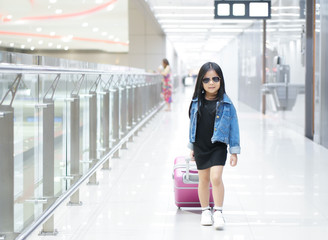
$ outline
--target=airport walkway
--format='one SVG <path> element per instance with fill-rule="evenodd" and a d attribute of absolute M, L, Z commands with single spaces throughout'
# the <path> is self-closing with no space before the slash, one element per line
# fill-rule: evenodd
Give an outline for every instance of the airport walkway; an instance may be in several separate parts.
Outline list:
<path fill-rule="evenodd" d="M 40 237 L 37 230 L 27 239 L 96 240 L 106 239 L 139 240 L 160 240 L 179 239 L 198 240 L 202 239 L 241 240 L 274 240 L 295 239 L 299 240 L 324 239 L 328 238 L 328 150 L 316 144 L 290 128 L 288 123 L 273 117 L 264 117 L 259 113 L 240 103 L 235 103 L 239 117 L 242 153 L 239 157 L 238 167 L 233 168 L 227 163 L 223 176 L 226 189 L 226 195 L 223 213 L 226 221 L 225 231 L 215 231 L 212 227 L 200 226 L 200 211 L 193 209 L 178 210 L 174 203 L 172 173 L 174 157 L 181 155 L 190 155 L 187 148 L 188 134 L 188 118 L 187 113 L 193 89 L 189 87 L 178 89 L 174 96 L 173 110 L 169 112 L 161 111 L 143 128 L 126 149 L 120 151 L 120 158 L 111 159 L 111 170 L 102 170 L 98 171 L 99 185 L 95 186 L 86 185 L 79 189 L 83 206 L 70 207 L 63 204 L 55 215 L 55 225 L 59 233 L 56 237 Z"/>

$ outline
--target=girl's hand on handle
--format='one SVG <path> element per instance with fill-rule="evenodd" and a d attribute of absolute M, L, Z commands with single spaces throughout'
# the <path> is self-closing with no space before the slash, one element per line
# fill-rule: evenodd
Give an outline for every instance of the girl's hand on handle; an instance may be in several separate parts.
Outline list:
<path fill-rule="evenodd" d="M 195 151 L 191 150 L 190 155 L 191 161 L 192 161 L 196 160 L 194 158 L 194 152 Z"/>
<path fill-rule="evenodd" d="M 237 160 L 238 162 L 237 155 L 238 154 L 231 154 L 230 159 L 230 165 L 233 167 L 237 165 Z"/>

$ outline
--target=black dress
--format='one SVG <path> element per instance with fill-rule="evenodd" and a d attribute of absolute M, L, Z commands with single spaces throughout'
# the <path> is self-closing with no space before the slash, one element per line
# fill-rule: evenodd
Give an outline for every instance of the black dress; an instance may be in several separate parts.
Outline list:
<path fill-rule="evenodd" d="M 213 166 L 220 165 L 224 166 L 226 161 L 227 155 L 227 144 L 220 142 L 216 142 L 212 143 L 211 138 L 213 135 L 214 123 L 216 115 L 216 104 L 217 100 L 208 100 L 204 99 L 203 103 L 199 110 L 201 114 L 200 116 L 198 115 L 197 123 L 196 138 L 194 145 L 194 155 L 197 167 L 197 169 L 201 170 L 209 168 Z"/>

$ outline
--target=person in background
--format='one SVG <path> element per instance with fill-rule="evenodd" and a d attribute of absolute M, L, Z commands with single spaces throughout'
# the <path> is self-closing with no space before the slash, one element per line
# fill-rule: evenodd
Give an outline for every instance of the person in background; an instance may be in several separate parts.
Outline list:
<path fill-rule="evenodd" d="M 169 63 L 167 59 L 165 57 L 162 61 L 162 64 L 163 68 L 160 72 L 163 76 L 163 87 L 162 92 L 167 106 L 166 111 L 171 111 L 172 93 L 172 85 L 170 75 L 171 77 L 171 71 Z"/>
<path fill-rule="evenodd" d="M 222 179 L 223 169 L 225 165 L 227 156 L 227 147 L 229 144 L 230 160 L 230 166 L 237 166 L 237 155 L 240 151 L 239 126 L 235 107 L 225 92 L 225 84 L 223 74 L 220 66 L 213 62 L 206 62 L 200 69 L 197 79 L 193 96 L 189 110 L 190 125 L 189 134 L 189 147 L 191 150 L 191 157 L 196 161 L 199 177 L 198 194 L 202 208 L 201 225 L 213 225 L 213 219 L 215 229 L 223 230 L 225 222 L 222 213 L 223 202 L 224 198 L 224 187 Z M 209 193 L 210 182 L 212 185 L 212 192 L 214 203 L 213 216 L 209 203 L 210 191 Z"/>

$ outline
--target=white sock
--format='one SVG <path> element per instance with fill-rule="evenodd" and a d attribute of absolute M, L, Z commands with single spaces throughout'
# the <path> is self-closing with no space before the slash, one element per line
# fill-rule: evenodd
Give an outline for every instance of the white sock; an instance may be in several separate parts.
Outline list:
<path fill-rule="evenodd" d="M 218 211 L 222 212 L 222 207 L 214 206 L 213 210 L 214 208 L 214 211 Z"/>
<path fill-rule="evenodd" d="M 211 206 L 206 206 L 208 207 L 202 207 L 201 210 L 203 211 L 212 209 L 209 207 Z"/>

